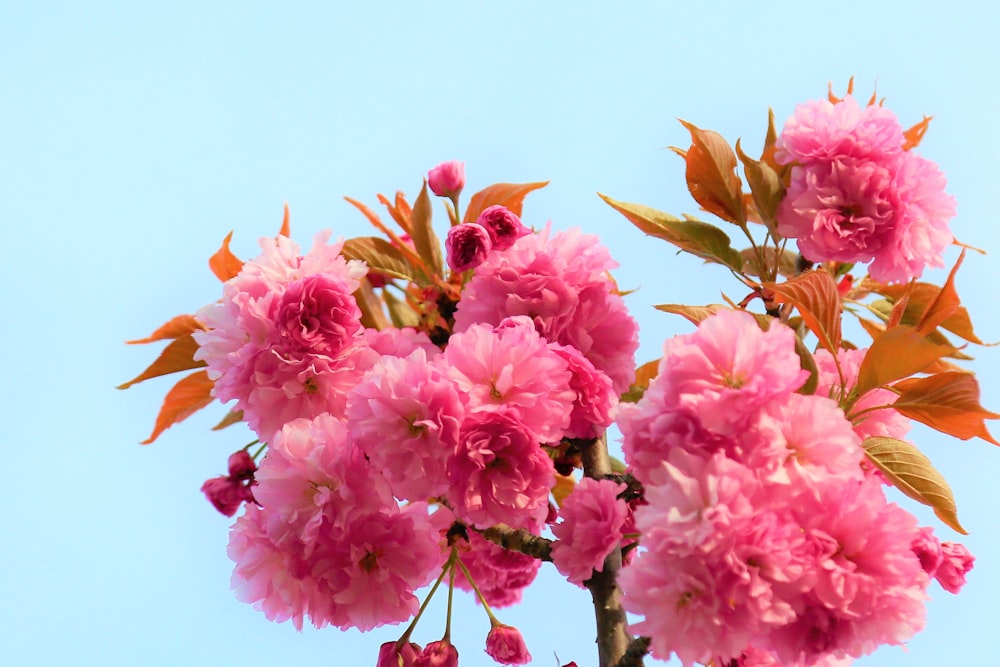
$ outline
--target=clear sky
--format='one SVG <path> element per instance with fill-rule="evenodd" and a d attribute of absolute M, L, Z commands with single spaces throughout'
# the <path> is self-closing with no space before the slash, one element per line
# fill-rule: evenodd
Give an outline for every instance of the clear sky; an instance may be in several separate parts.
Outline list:
<path fill-rule="evenodd" d="M 688 142 L 678 116 L 759 150 L 770 105 L 782 121 L 799 102 L 825 95 L 828 80 L 841 90 L 852 74 L 862 94 L 876 87 L 905 125 L 935 115 L 920 152 L 940 164 L 959 203 L 954 229 L 960 239 L 992 253 L 968 256 L 957 285 L 984 340 L 999 340 L 1000 233 L 997 229 L 998 13 L 993 2 L 797 2 L 295 3 L 209 2 L 119 3 L 6 3 L 0 13 L 0 229 L 6 242 L 1 272 L 6 326 L 0 332 L 4 482 L 0 486 L 0 665 L 212 666 L 373 665 L 378 644 L 398 635 L 395 628 L 370 632 L 294 631 L 237 602 L 229 589 L 228 520 L 213 511 L 197 490 L 204 479 L 222 473 L 227 455 L 250 439 L 246 430 L 207 431 L 225 410 L 217 406 L 142 448 L 168 381 L 115 391 L 152 359 L 156 349 L 124 347 L 175 314 L 193 311 L 222 293 L 205 260 L 232 229 L 236 254 L 251 257 L 258 237 L 276 233 L 286 201 L 291 208 L 293 237 L 306 244 L 322 228 L 346 237 L 369 233 L 363 220 L 341 197 L 347 194 L 374 205 L 378 192 L 415 194 L 426 170 L 445 159 L 464 159 L 472 190 L 497 181 L 553 181 L 526 201 L 525 222 L 599 233 L 623 265 L 617 276 L 642 327 L 641 360 L 656 358 L 664 337 L 690 330 L 683 321 L 651 309 L 658 302 L 706 303 L 736 289 L 721 270 L 706 269 L 642 235 L 596 197 L 596 191 L 677 213 L 697 211 L 683 184 L 681 160 L 662 147 Z M 927 629 L 904 650 L 883 649 L 858 665 L 990 664 L 1000 648 L 995 619 L 1000 582 L 1000 537 L 994 492 L 1000 449 L 979 441 L 959 442 L 919 429 L 912 436 L 952 483 L 977 565 L 960 597 L 932 586 Z M 500 616 L 524 631 L 537 665 L 596 664 L 589 598 L 547 567 L 522 604 Z M 463 594 L 455 636 L 464 667 L 492 664 L 482 651 L 489 623 Z M 1000 351 L 974 349 L 986 406 L 1000 410 Z M 444 619 L 439 607 L 416 634 L 421 643 L 439 638 Z M 903 499 L 926 523 L 935 519 Z"/>

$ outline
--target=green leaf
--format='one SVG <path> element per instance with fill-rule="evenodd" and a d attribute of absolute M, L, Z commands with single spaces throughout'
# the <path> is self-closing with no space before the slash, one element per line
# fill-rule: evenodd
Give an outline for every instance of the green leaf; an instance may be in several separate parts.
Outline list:
<path fill-rule="evenodd" d="M 870 437 L 865 439 L 863 445 L 868 457 L 895 487 L 911 498 L 932 508 L 936 516 L 947 525 L 961 534 L 968 534 L 958 521 L 956 504 L 951 490 L 945 479 L 934 467 L 929 459 L 912 444 L 898 439 L 886 437 Z"/>
<path fill-rule="evenodd" d="M 414 204 L 410 220 L 410 233 L 417 253 L 436 275 L 441 275 L 443 266 L 440 243 L 433 229 L 431 222 L 432 217 L 430 200 L 427 191 L 427 184 L 425 180 L 419 195 Z"/>
<path fill-rule="evenodd" d="M 743 268 L 743 259 L 740 253 L 732 247 L 729 236 L 719 228 L 707 223 L 693 219 L 684 220 L 641 204 L 621 202 L 599 193 L 601 198 L 646 234 L 668 241 L 684 251 L 709 261 L 722 264 L 739 273 Z"/>
<path fill-rule="evenodd" d="M 370 270 L 418 283 L 418 272 L 410 263 L 402 252 L 390 242 L 378 237 L 360 237 L 347 240 L 343 246 L 342 253 L 346 258 L 361 260 L 366 262 Z"/>

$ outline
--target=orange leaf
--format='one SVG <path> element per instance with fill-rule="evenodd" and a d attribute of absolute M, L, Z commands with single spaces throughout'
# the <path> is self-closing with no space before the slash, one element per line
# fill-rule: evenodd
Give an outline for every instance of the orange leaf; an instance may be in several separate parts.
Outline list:
<path fill-rule="evenodd" d="M 978 382 L 971 374 L 960 372 L 942 372 L 928 377 L 902 380 L 891 387 L 900 395 L 893 407 L 902 414 L 942 432 L 964 440 L 979 437 L 993 444 L 1000 445 L 988 432 L 984 420 L 1000 418 L 1000 414 L 985 410 L 980 404 L 980 392 Z"/>
<path fill-rule="evenodd" d="M 841 303 L 836 283 L 832 275 L 825 271 L 809 271 L 781 283 L 765 283 L 764 287 L 773 291 L 778 302 L 792 304 L 798 309 L 806 325 L 817 337 L 821 346 L 836 355 L 841 343 Z"/>
<path fill-rule="evenodd" d="M 722 136 L 713 131 L 703 130 L 681 119 L 681 124 L 690 132 L 693 144 L 684 154 L 687 185 L 692 196 L 704 210 L 735 224 L 742 225 L 746 223 L 746 211 L 743 204 L 742 183 L 736 172 L 737 164 L 737 155 Z"/>
<path fill-rule="evenodd" d="M 644 389 L 648 388 L 649 384 L 658 374 L 661 359 L 657 359 L 645 363 L 636 369 L 636 376 L 633 385 Z"/>
<path fill-rule="evenodd" d="M 933 343 L 910 326 L 902 325 L 887 330 L 877 337 L 868 350 L 860 366 L 857 384 L 853 393 L 860 397 L 871 390 L 926 370 L 933 362 L 955 351 L 953 347 Z"/>
<path fill-rule="evenodd" d="M 933 331 L 945 321 L 956 313 L 961 306 L 957 292 L 954 285 L 954 278 L 965 257 L 964 248 L 951 271 L 945 283 L 939 291 L 936 297 L 929 305 L 922 315 L 917 327 L 917 331 L 926 335 Z"/>
<path fill-rule="evenodd" d="M 832 90 L 832 82 L 828 82 L 828 99 L 831 103 L 836 104 L 842 100 L 842 98 L 835 96 Z M 854 81 L 854 77 L 851 76 L 847 87 L 847 91 L 844 95 L 849 95 L 853 94 Z"/>
<path fill-rule="evenodd" d="M 175 339 L 181 336 L 205 328 L 191 315 L 180 315 L 173 318 L 158 328 L 149 336 L 145 338 L 127 341 L 126 344 L 144 344 L 160 340 Z"/>
<path fill-rule="evenodd" d="M 216 431 L 221 430 L 229 426 L 243 421 L 243 410 L 233 410 L 229 411 L 223 419 L 210 430 Z"/>
<path fill-rule="evenodd" d="M 704 306 L 692 306 L 677 304 L 662 304 L 654 306 L 655 309 L 665 312 L 680 315 L 693 324 L 697 325 L 710 316 L 722 310 L 730 310 L 730 307 L 720 304 L 712 304 Z"/>
<path fill-rule="evenodd" d="M 918 146 L 925 134 L 933 117 L 931 116 L 924 116 L 923 120 L 917 123 L 904 132 L 904 140 L 903 150 L 910 150 Z"/>
<path fill-rule="evenodd" d="M 119 389 L 126 389 L 133 385 L 151 378 L 186 370 L 203 367 L 207 365 L 205 361 L 197 361 L 192 357 L 199 347 L 189 332 L 176 338 L 164 349 L 156 360 L 143 372 L 131 380 L 117 387 Z"/>
<path fill-rule="evenodd" d="M 463 222 L 475 222 L 483 210 L 493 205 L 500 205 L 504 206 L 520 217 L 522 213 L 523 201 L 526 195 L 547 185 L 549 181 L 519 184 L 507 183 L 499 183 L 488 186 L 473 195 L 466 210 Z"/>
<path fill-rule="evenodd" d="M 432 222 L 432 209 L 429 197 L 427 193 L 427 184 L 425 180 L 422 188 L 414 204 L 410 219 L 411 228 L 410 233 L 414 247 L 418 254 L 430 271 L 427 277 L 433 280 L 433 276 L 440 276 L 443 269 L 443 261 L 440 242 L 433 229 Z"/>
<path fill-rule="evenodd" d="M 576 485 L 576 480 L 571 476 L 564 476 L 557 473 L 555 476 L 556 481 L 552 489 L 552 494 L 556 502 L 557 506 L 561 507 L 566 498 L 572 493 Z"/>
<path fill-rule="evenodd" d="M 212 402 L 213 398 L 211 394 L 214 383 L 208 378 L 207 371 L 198 371 L 180 380 L 168 393 L 157 417 L 153 432 L 142 444 L 150 444 L 165 430 L 174 424 L 178 423 Z"/>
<path fill-rule="evenodd" d="M 379 194 L 377 198 L 386 208 L 390 215 L 400 228 L 408 235 L 410 234 L 410 221 L 411 209 L 409 205 L 406 201 L 404 195 L 401 191 L 397 191 L 395 206 L 383 195 Z"/>
<path fill-rule="evenodd" d="M 290 239 L 290 212 L 288 204 L 286 202 L 283 209 L 283 219 L 281 227 L 278 232 L 278 236 L 284 236 Z"/>
<path fill-rule="evenodd" d="M 219 250 L 209 258 L 209 266 L 213 273 L 223 282 L 225 282 L 234 277 L 239 273 L 244 263 L 234 255 L 230 250 L 229 246 L 233 234 L 232 230 L 225 238 Z"/>

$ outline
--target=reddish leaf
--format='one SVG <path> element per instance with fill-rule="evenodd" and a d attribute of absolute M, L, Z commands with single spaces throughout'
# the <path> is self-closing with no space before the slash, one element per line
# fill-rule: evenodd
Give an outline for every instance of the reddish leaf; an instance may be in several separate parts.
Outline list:
<path fill-rule="evenodd" d="M 209 258 L 209 266 L 212 271 L 221 281 L 225 282 L 234 277 L 239 273 L 244 263 L 231 252 L 229 247 L 233 233 L 232 230 L 225 238 L 219 250 Z"/>
<path fill-rule="evenodd" d="M 473 195 L 466 210 L 463 220 L 465 222 L 475 222 L 483 210 L 493 205 L 500 205 L 504 206 L 520 217 L 525 196 L 531 192 L 546 186 L 549 181 L 519 184 L 507 183 L 499 183 L 488 186 Z"/>
<path fill-rule="evenodd" d="M 902 414 L 942 432 L 964 440 L 979 437 L 993 444 L 1000 445 L 988 432 L 984 419 L 1000 419 L 1000 414 L 991 412 L 980 406 L 980 386 L 972 374 L 960 372 L 942 372 L 928 377 L 902 380 L 891 387 L 899 396 L 893 407 Z"/>
<path fill-rule="evenodd" d="M 818 339 L 821 346 L 836 355 L 841 343 L 841 303 L 836 283 L 832 275 L 825 271 L 809 271 L 781 283 L 765 283 L 764 287 L 773 291 L 778 302 L 792 304 L 798 309 L 806 325 Z"/>
<path fill-rule="evenodd" d="M 785 189 L 782 184 L 778 173 L 766 162 L 754 160 L 743 152 L 739 140 L 736 144 L 737 154 L 744 166 L 744 174 L 751 191 L 755 208 L 774 239 L 781 239 L 777 232 L 775 220 L 778 207 L 785 194 Z"/>
<path fill-rule="evenodd" d="M 645 363 L 636 369 L 636 375 L 634 385 L 646 389 L 652 380 L 658 375 L 659 367 L 661 360 L 657 359 Z"/>
<path fill-rule="evenodd" d="M 207 371 L 198 371 L 180 380 L 168 393 L 157 417 L 153 432 L 142 444 L 150 444 L 165 430 L 171 426 L 182 421 L 197 411 L 205 407 L 212 402 L 213 398 L 211 394 L 214 383 L 208 378 Z"/>
<path fill-rule="evenodd" d="M 863 445 L 869 458 L 893 485 L 909 497 L 932 508 L 937 516 L 947 525 L 961 534 L 968 534 L 958 521 L 956 504 L 951 490 L 945 479 L 934 467 L 929 459 L 910 443 L 889 437 L 870 437 L 865 439 Z"/>
<path fill-rule="evenodd" d="M 218 431 L 232 425 L 243 421 L 243 410 L 230 410 L 222 420 L 210 430 Z"/>
<path fill-rule="evenodd" d="M 288 204 L 286 203 L 283 210 L 283 219 L 281 227 L 278 232 L 278 236 L 284 236 L 290 239 L 290 212 Z"/>
<path fill-rule="evenodd" d="M 408 235 L 410 234 L 410 217 L 412 210 L 405 199 L 404 193 L 399 190 L 396 194 L 396 201 L 394 206 L 384 195 L 379 194 L 378 199 L 386 208 L 390 215 L 400 228 Z"/>
<path fill-rule="evenodd" d="M 954 352 L 953 347 L 933 343 L 911 326 L 901 325 L 886 330 L 874 340 L 861 363 L 855 393 L 860 396 L 871 390 L 924 371 L 933 363 L 942 357 Z"/>
<path fill-rule="evenodd" d="M 131 380 L 117 387 L 119 389 L 126 389 L 133 385 L 151 378 L 182 371 L 207 366 L 206 362 L 194 360 L 193 356 L 199 347 L 189 332 L 176 338 L 164 349 L 156 360 L 143 372 Z"/>
<path fill-rule="evenodd" d="M 435 276 L 441 274 L 443 269 L 443 263 L 440 243 L 432 227 L 432 217 L 430 200 L 427 191 L 427 184 L 425 180 L 423 186 L 414 204 L 410 219 L 410 234 L 417 253 Z"/>
<path fill-rule="evenodd" d="M 149 336 L 145 338 L 127 341 L 126 344 L 144 344 L 161 340 L 174 339 L 197 330 L 202 330 L 203 326 L 199 323 L 195 317 L 190 315 L 180 315 L 173 318 L 158 328 Z"/>
<path fill-rule="evenodd" d="M 730 222 L 740 225 L 745 224 L 747 218 L 742 195 L 742 182 L 736 173 L 737 161 L 736 154 L 722 136 L 713 131 L 703 130 L 681 119 L 681 123 L 691 133 L 692 144 L 688 150 L 680 153 L 685 158 L 687 185 L 692 196 L 704 210 Z"/>
<path fill-rule="evenodd" d="M 917 327 L 917 331 L 926 335 L 933 331 L 940 325 L 955 314 L 961 306 L 957 292 L 954 285 L 955 276 L 965 257 L 964 248 L 951 271 L 945 283 L 939 291 L 936 297 L 929 305 L 922 315 Z"/>
<path fill-rule="evenodd" d="M 917 123 L 904 132 L 904 142 L 903 149 L 908 151 L 918 146 L 925 134 L 933 117 L 931 116 L 924 116 L 923 120 Z"/>
<path fill-rule="evenodd" d="M 832 88 L 832 82 L 828 82 L 828 99 L 832 104 L 836 104 L 840 102 L 843 98 L 838 97 L 834 95 Z M 854 82 L 854 78 L 852 75 L 849 80 L 849 81 L 845 95 L 849 95 L 853 94 Z"/>

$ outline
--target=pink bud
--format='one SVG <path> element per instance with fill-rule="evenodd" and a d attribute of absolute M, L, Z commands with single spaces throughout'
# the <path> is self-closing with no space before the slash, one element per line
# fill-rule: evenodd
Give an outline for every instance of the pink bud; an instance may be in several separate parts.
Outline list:
<path fill-rule="evenodd" d="M 376 667 L 414 667 L 415 661 L 420 654 L 421 650 L 419 645 L 412 642 L 403 644 L 402 646 L 397 648 L 397 641 L 383 643 L 380 649 Z"/>
<path fill-rule="evenodd" d="M 482 210 L 476 222 L 489 230 L 494 247 L 499 250 L 507 250 L 519 238 L 532 232 L 522 224 L 519 217 L 507 208 L 500 205 L 495 205 Z"/>
<path fill-rule="evenodd" d="M 229 517 L 234 516 L 241 504 L 246 499 L 243 486 L 239 483 L 234 483 L 232 479 L 226 476 L 221 476 L 207 480 L 200 489 L 219 512 Z"/>
<path fill-rule="evenodd" d="M 943 558 L 934 575 L 941 586 L 950 593 L 957 594 L 966 582 L 966 574 L 972 569 L 975 558 L 964 545 L 952 542 L 942 542 L 941 547 Z"/>
<path fill-rule="evenodd" d="M 913 541 L 911 547 L 913 551 L 918 558 L 922 567 L 926 573 L 933 577 L 934 576 L 944 557 L 939 540 L 934 534 L 932 529 L 928 527 L 921 527 L 917 536 Z"/>
<path fill-rule="evenodd" d="M 458 653 L 456 648 L 446 640 L 439 640 L 441 641 L 432 642 L 427 645 L 413 663 L 414 667 L 457 667 L 458 663 Z"/>
<path fill-rule="evenodd" d="M 463 223 L 449 229 L 445 242 L 447 262 L 453 271 L 460 272 L 475 268 L 483 262 L 493 247 L 489 231 L 483 226 L 473 223 Z"/>
<path fill-rule="evenodd" d="M 240 450 L 230 456 L 228 462 L 229 476 L 234 479 L 246 479 L 252 477 L 257 467 L 253 459 L 246 450 Z"/>
<path fill-rule="evenodd" d="M 428 172 L 428 184 L 433 193 L 438 196 L 453 198 L 461 192 L 465 184 L 464 163 L 455 160 L 441 163 Z"/>
<path fill-rule="evenodd" d="M 493 625 L 486 640 L 486 653 L 496 661 L 503 664 L 512 665 L 519 665 L 528 664 L 531 660 L 531 655 L 528 650 L 521 634 L 516 628 L 503 624 L 498 623 Z"/>

